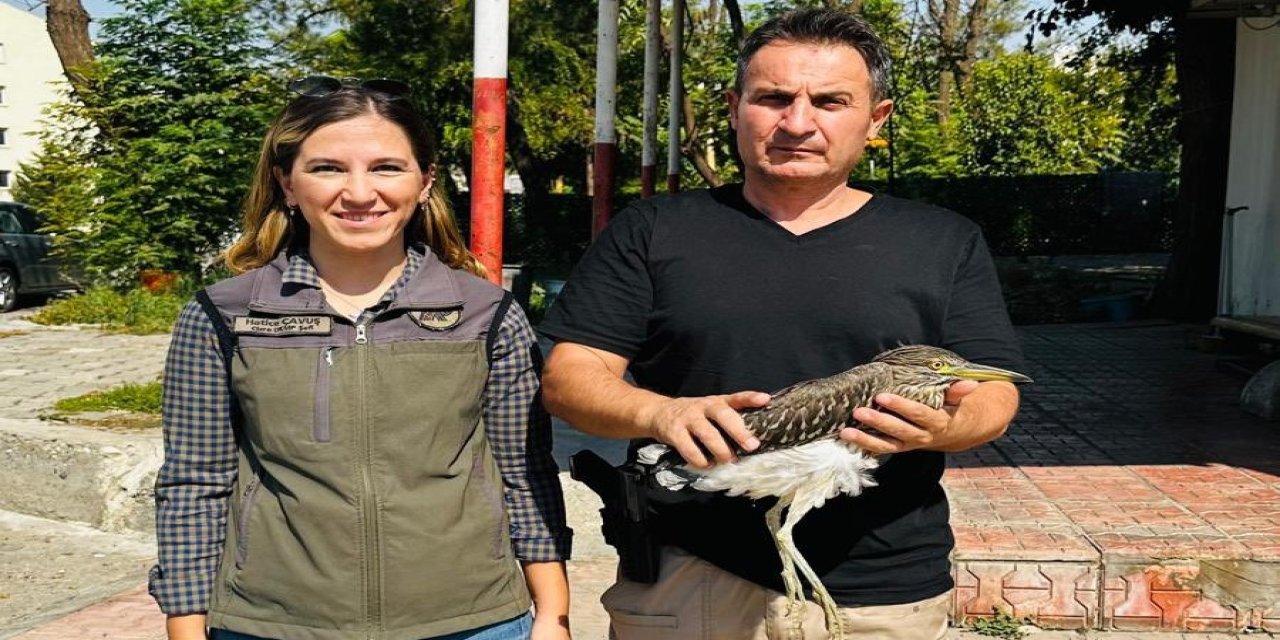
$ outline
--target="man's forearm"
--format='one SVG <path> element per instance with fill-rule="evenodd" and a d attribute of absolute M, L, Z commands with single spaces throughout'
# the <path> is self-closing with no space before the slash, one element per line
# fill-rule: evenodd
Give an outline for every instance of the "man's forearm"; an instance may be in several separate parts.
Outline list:
<path fill-rule="evenodd" d="M 982 383 L 961 401 L 951 422 L 950 432 L 945 444 L 935 448 L 940 451 L 955 452 L 967 450 L 994 440 L 1003 435 L 1016 413 L 1019 405 L 1019 392 L 1013 384 L 995 381 Z"/>
<path fill-rule="evenodd" d="M 621 377 L 627 363 L 620 356 L 616 362 L 609 356 L 568 345 L 557 345 L 548 359 L 543 376 L 543 400 L 549 412 L 589 434 L 611 438 L 637 438 L 652 437 L 651 416 L 669 398 L 634 386 Z"/>

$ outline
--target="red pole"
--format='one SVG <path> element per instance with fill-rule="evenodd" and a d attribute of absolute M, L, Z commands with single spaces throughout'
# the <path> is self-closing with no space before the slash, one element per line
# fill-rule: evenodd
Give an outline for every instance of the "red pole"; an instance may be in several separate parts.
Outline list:
<path fill-rule="evenodd" d="M 617 150 L 616 144 L 597 142 L 594 147 L 593 164 L 593 237 L 599 234 L 609 222 L 614 208 L 614 187 Z"/>
<path fill-rule="evenodd" d="M 471 200 L 471 250 L 486 270 L 488 280 L 501 285 L 502 276 L 506 111 L 507 82 L 506 78 L 508 15 L 507 0 L 476 0 L 475 19 L 473 99 L 473 158 L 470 184 Z"/>

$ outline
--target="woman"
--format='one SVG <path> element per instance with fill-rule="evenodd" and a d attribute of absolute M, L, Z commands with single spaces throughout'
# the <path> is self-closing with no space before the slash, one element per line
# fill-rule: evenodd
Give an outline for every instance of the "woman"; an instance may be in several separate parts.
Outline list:
<path fill-rule="evenodd" d="M 266 135 L 246 207 L 243 233 L 225 257 L 236 276 L 207 288 L 179 315 L 166 365 L 164 408 L 166 459 L 156 484 L 159 563 L 152 571 L 150 590 L 167 614 L 169 639 L 217 639 L 274 638 L 283 640 L 568 638 L 565 560 L 569 542 L 546 414 L 539 408 L 534 336 L 518 304 L 478 275 L 483 270 L 463 246 L 440 183 L 428 132 L 411 107 L 403 83 L 311 77 L 290 85 L 298 93 Z"/>

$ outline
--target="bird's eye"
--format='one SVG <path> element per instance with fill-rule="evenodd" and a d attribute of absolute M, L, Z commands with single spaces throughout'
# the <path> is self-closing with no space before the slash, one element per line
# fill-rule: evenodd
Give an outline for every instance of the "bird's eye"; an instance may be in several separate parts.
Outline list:
<path fill-rule="evenodd" d="M 929 363 L 929 368 L 936 371 L 942 369 L 944 365 L 943 361 L 938 360 L 934 360 Z"/>

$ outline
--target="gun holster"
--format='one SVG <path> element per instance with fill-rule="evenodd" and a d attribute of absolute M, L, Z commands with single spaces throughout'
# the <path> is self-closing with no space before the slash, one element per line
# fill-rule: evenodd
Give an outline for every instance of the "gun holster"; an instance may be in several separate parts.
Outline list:
<path fill-rule="evenodd" d="M 631 462 L 615 467 L 592 451 L 583 450 L 570 457 L 570 472 L 572 478 L 585 484 L 602 499 L 604 507 L 600 510 L 605 541 L 618 551 L 620 569 L 624 577 L 635 582 L 654 583 L 658 578 L 660 558 L 660 543 L 647 526 L 650 515 L 645 472 L 638 464 Z"/>

